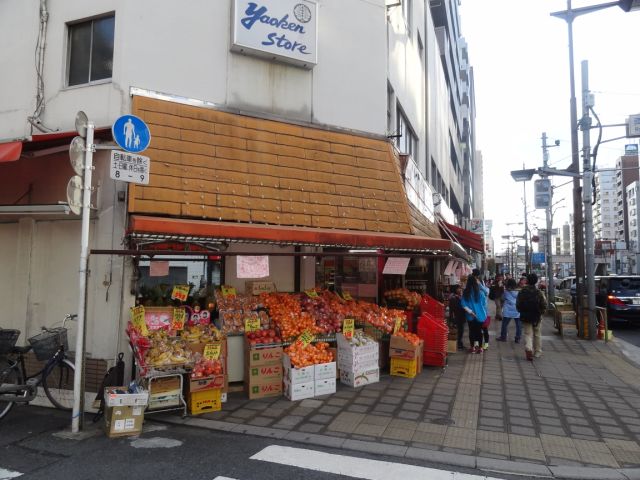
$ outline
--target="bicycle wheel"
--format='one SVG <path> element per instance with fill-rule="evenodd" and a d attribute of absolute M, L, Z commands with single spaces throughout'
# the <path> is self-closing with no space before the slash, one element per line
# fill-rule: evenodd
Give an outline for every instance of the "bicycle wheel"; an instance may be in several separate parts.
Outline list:
<path fill-rule="evenodd" d="M 12 366 L 10 362 L 1 362 L 0 371 L 0 385 L 6 384 L 21 385 L 24 383 L 20 369 L 16 366 Z M 0 419 L 7 415 L 13 406 L 15 402 L 11 401 L 4 401 L 0 400 Z"/>
<path fill-rule="evenodd" d="M 75 365 L 67 359 L 64 359 L 57 363 L 47 371 L 43 372 L 42 385 L 46 395 L 52 404 L 57 408 L 63 410 L 72 410 L 74 399 L 74 392 L 73 394 Z"/>

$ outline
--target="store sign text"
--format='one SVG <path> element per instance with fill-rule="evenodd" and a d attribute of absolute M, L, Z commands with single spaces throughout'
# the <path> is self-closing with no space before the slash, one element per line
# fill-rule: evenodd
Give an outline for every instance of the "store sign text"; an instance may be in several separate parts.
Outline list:
<path fill-rule="evenodd" d="M 233 34 L 233 41 L 232 50 L 274 58 L 308 68 L 313 67 L 317 62 L 317 6 L 315 0 L 263 0 L 259 2 L 253 2 L 245 0 L 235 0 L 234 9 Z"/>

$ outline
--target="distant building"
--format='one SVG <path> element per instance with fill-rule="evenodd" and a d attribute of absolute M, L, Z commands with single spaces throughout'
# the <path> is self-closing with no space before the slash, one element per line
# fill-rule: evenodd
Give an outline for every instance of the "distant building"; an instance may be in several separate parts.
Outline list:
<path fill-rule="evenodd" d="M 628 241 L 627 245 L 628 259 L 628 268 L 627 273 L 637 274 L 639 270 L 638 263 L 640 251 L 639 237 L 640 223 L 640 181 L 634 181 L 626 188 L 627 208 L 628 215 L 627 219 L 628 231 Z"/>
<path fill-rule="evenodd" d="M 627 200 L 627 187 L 639 180 L 638 164 L 638 155 L 623 155 L 616 162 L 616 170 L 615 174 L 616 184 L 616 217 L 617 221 L 616 226 L 616 239 L 620 242 L 625 242 L 628 246 L 629 240 L 628 215 L 629 206 Z M 625 250 L 616 252 L 616 273 L 629 273 L 631 269 L 630 257 Z"/>
<path fill-rule="evenodd" d="M 594 218 L 594 231 L 596 240 L 612 240 L 616 239 L 616 217 L 617 213 L 616 192 L 616 171 L 602 171 L 596 173 L 595 177 L 596 189 L 596 201 L 593 212 Z"/>

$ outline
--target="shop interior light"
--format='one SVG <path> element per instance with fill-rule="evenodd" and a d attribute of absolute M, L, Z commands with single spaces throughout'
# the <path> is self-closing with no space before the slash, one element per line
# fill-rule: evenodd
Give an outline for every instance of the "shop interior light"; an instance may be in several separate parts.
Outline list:
<path fill-rule="evenodd" d="M 361 250 L 355 249 L 351 249 L 350 248 L 349 253 L 377 253 L 377 250 L 367 249 Z"/>

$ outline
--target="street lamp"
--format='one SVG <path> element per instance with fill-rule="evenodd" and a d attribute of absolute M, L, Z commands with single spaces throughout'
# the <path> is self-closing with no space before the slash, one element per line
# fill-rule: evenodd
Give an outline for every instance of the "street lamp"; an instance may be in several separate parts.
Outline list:
<path fill-rule="evenodd" d="M 570 117 L 572 161 L 569 171 L 576 173 L 580 173 L 579 156 L 577 109 L 575 91 L 574 57 L 573 46 L 573 20 L 579 16 L 616 6 L 627 12 L 640 9 L 640 0 L 621 0 L 572 9 L 571 0 L 567 0 L 567 10 L 550 13 L 552 16 L 565 20 L 568 28 L 569 63 L 570 79 Z M 575 246 L 576 288 L 578 310 L 578 316 L 581 318 L 584 279 L 585 275 L 585 263 L 583 219 L 580 179 L 576 176 L 573 183 L 574 228 Z M 589 310 L 589 339 L 595 339 L 595 311 Z M 586 154 L 582 164 L 585 171 L 590 171 L 590 156 Z M 579 332 L 583 332 L 583 322 L 579 321 Z M 589 292 L 588 288 L 588 294 L 593 297 L 596 292 Z M 589 305 L 593 304 L 589 298 Z"/>
<path fill-rule="evenodd" d="M 512 178 L 517 182 L 522 182 L 523 184 L 524 217 L 524 222 L 525 232 L 524 236 L 525 242 L 525 270 L 527 274 L 530 273 L 529 250 L 529 243 L 527 238 L 528 226 L 527 214 L 526 191 L 526 182 L 532 179 L 535 169 L 524 169 L 524 163 L 523 165 L 523 170 L 511 172 Z"/>

